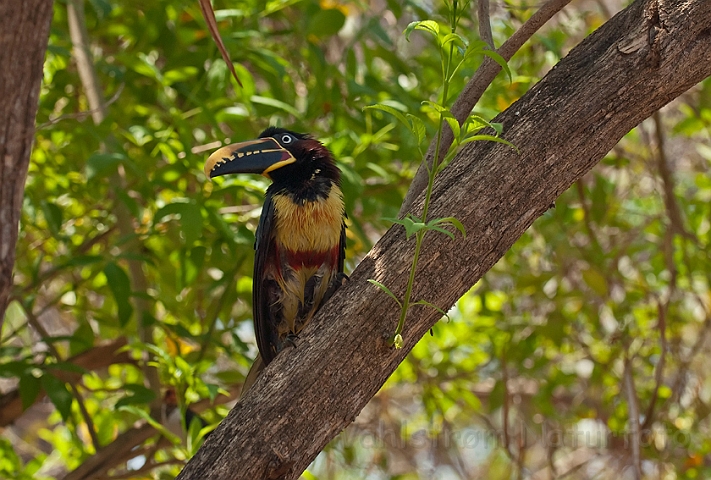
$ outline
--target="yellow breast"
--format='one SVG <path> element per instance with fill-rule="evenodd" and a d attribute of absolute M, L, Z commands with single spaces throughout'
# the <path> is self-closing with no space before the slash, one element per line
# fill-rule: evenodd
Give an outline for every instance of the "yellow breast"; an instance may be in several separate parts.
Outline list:
<path fill-rule="evenodd" d="M 342 192 L 338 186 L 333 185 L 327 198 L 316 200 L 299 206 L 291 200 L 288 195 L 274 195 L 276 240 L 283 246 L 294 252 L 313 251 L 322 252 L 330 249 L 337 245 L 340 240 L 344 211 L 344 204 Z"/>

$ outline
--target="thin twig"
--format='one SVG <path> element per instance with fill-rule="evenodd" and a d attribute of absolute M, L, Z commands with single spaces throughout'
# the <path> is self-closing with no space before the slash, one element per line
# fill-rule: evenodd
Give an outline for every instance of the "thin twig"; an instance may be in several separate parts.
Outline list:
<path fill-rule="evenodd" d="M 653 422 L 654 412 L 658 398 L 659 390 L 663 381 L 663 373 L 665 364 L 667 347 L 666 332 L 666 318 L 669 305 L 669 300 L 663 303 L 658 303 L 658 311 L 659 319 L 657 324 L 660 335 L 660 348 L 661 350 L 659 360 L 655 368 L 655 385 L 650 402 L 644 416 L 644 422 L 641 427 L 641 431 L 643 432 L 650 428 Z"/>
<path fill-rule="evenodd" d="M 46 270 L 31 283 L 26 285 L 16 293 L 12 294 L 14 298 L 19 300 L 22 296 L 38 290 L 42 284 L 52 279 L 63 271 L 67 267 L 64 265 L 56 265 Z M 73 256 L 86 253 L 92 246 L 108 238 L 115 230 L 115 226 L 111 226 L 105 231 L 87 240 L 76 249 Z"/>
<path fill-rule="evenodd" d="M 461 126 L 468 117 L 471 111 L 501 69 L 500 65 L 487 56 L 477 71 L 460 94 L 452 107 L 451 111 Z M 568 4 L 572 0 L 549 0 L 504 43 L 496 52 L 508 62 L 523 45 L 537 31 L 554 15 Z M 426 157 L 426 166 L 421 164 L 412 182 L 401 207 L 399 215 L 404 216 L 411 208 L 415 198 L 423 192 L 428 182 L 428 169 L 433 165 L 435 154 L 436 144 L 434 140 L 430 145 Z M 442 158 L 453 142 L 453 134 L 448 124 L 444 129 L 439 150 L 438 158 Z"/>
<path fill-rule="evenodd" d="M 56 124 L 64 120 L 73 119 L 81 120 L 89 116 L 92 116 L 100 111 L 99 109 L 90 109 L 88 110 L 69 114 L 61 115 L 44 123 L 39 125 L 35 130 L 40 130 Z M 125 86 L 125 83 L 121 83 L 116 92 L 105 104 L 107 107 L 117 101 L 121 94 Z"/>
<path fill-rule="evenodd" d="M 503 392 L 502 415 L 503 445 L 508 455 L 513 463 L 516 460 L 510 448 L 509 423 L 509 402 L 508 379 L 508 370 L 507 365 L 506 352 L 503 352 L 502 357 L 502 374 Z"/>
<path fill-rule="evenodd" d="M 639 412 L 631 365 L 632 360 L 626 356 L 624 366 L 624 383 L 628 404 L 629 420 L 631 444 L 633 459 L 634 476 L 635 480 L 641 480 L 642 476 L 641 471 L 641 454 L 640 450 L 641 440 L 640 435 Z"/>
<path fill-rule="evenodd" d="M 495 49 L 490 21 L 490 9 L 489 0 L 478 0 L 477 5 L 477 10 L 479 26 L 479 34 L 481 39 L 493 50 Z"/>
<path fill-rule="evenodd" d="M 157 468 L 172 465 L 178 465 L 186 463 L 184 460 L 169 460 L 165 461 L 156 463 L 148 463 L 140 468 L 136 470 L 132 470 L 118 475 L 108 476 L 107 475 L 107 479 L 117 480 L 122 479 L 128 479 L 140 477 L 149 472 Z"/>
<path fill-rule="evenodd" d="M 67 382 L 71 389 L 89 433 L 92 444 L 97 452 L 101 447 L 92 418 L 87 409 L 84 400 L 75 383 L 71 382 Z M 40 335 L 48 349 L 57 362 L 62 362 L 63 359 L 59 352 L 50 340 L 50 335 L 30 308 L 24 308 L 28 322 L 37 332 Z"/>
<path fill-rule="evenodd" d="M 656 111 L 652 116 L 655 128 L 655 138 L 657 149 L 657 165 L 663 188 L 665 207 L 670 220 L 673 233 L 678 234 L 693 241 L 698 241 L 694 236 L 685 229 L 681 211 L 674 192 L 675 184 L 672 170 L 666 155 L 665 148 L 665 141 L 660 112 Z"/>
<path fill-rule="evenodd" d="M 583 180 L 579 178 L 575 183 L 580 203 L 584 214 L 583 218 L 585 226 L 592 244 L 600 251 L 601 251 L 600 243 L 592 226 L 592 218 L 589 206 L 586 200 L 585 195 Z"/>
<path fill-rule="evenodd" d="M 95 70 L 89 45 L 89 38 L 86 26 L 83 0 L 69 0 L 67 4 L 67 13 L 70 35 L 73 47 L 72 53 L 77 64 L 77 68 L 90 108 L 92 118 L 96 124 L 101 123 L 107 115 L 107 107 L 104 101 L 97 74 Z"/>

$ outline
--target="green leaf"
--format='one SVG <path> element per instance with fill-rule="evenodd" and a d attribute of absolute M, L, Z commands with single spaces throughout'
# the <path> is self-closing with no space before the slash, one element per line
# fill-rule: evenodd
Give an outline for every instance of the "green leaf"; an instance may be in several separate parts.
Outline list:
<path fill-rule="evenodd" d="M 481 53 L 489 57 L 502 67 L 505 72 L 509 78 L 509 81 L 512 82 L 513 80 L 512 74 L 506 60 L 500 55 L 496 52 L 492 50 L 486 49 L 481 49 Z"/>
<path fill-rule="evenodd" d="M 458 121 L 451 114 L 447 115 L 443 113 L 441 114 L 452 130 L 455 139 L 459 139 L 461 132 L 460 126 Z"/>
<path fill-rule="evenodd" d="M 465 38 L 460 35 L 456 33 L 450 33 L 445 35 L 441 43 L 444 48 L 448 43 L 452 42 L 456 45 L 466 48 L 467 46 L 467 42 Z"/>
<path fill-rule="evenodd" d="M 64 382 L 55 377 L 50 374 L 45 373 L 41 378 L 41 385 L 42 387 L 65 421 L 68 419 L 71 413 L 71 408 L 73 397 Z"/>
<path fill-rule="evenodd" d="M 47 365 L 47 370 L 58 370 L 60 371 L 81 374 L 87 373 L 87 369 L 73 363 L 69 362 L 58 362 Z M 76 337 L 71 336 L 67 338 L 68 340 L 79 341 Z M 42 340 L 47 341 L 46 337 Z M 56 342 L 57 337 L 54 337 L 54 338 Z"/>
<path fill-rule="evenodd" d="M 17 377 L 26 374 L 26 372 L 34 367 L 34 365 L 28 361 L 8 361 L 0 362 L 0 377 L 8 378 Z"/>
<path fill-rule="evenodd" d="M 97 255 L 78 255 L 68 260 L 64 265 L 64 267 L 78 267 L 90 265 L 102 261 L 104 257 Z"/>
<path fill-rule="evenodd" d="M 412 305 L 423 305 L 432 308 L 440 313 L 449 320 L 450 320 L 448 313 L 439 307 L 425 300 L 420 300 L 411 304 Z"/>
<path fill-rule="evenodd" d="M 411 22 L 406 28 L 404 32 L 406 38 L 409 42 L 409 37 L 413 30 L 420 30 L 425 31 L 432 34 L 436 38 L 438 38 L 439 32 L 439 26 L 436 21 L 428 20 L 419 21 Z"/>
<path fill-rule="evenodd" d="M 23 411 L 25 410 L 34 403 L 38 396 L 40 391 L 41 385 L 40 379 L 35 377 L 30 371 L 20 377 L 19 386 L 20 397 L 21 397 Z"/>
<path fill-rule="evenodd" d="M 153 401 L 156 396 L 152 390 L 140 384 L 129 383 L 123 385 L 123 389 L 132 394 L 118 400 L 114 406 L 117 410 L 123 406 L 141 404 L 147 404 Z"/>
<path fill-rule="evenodd" d="M 406 238 L 408 238 L 412 235 L 422 230 L 427 228 L 426 224 L 413 217 L 409 215 L 402 219 L 394 219 L 392 223 L 403 225 L 406 231 Z"/>
<path fill-rule="evenodd" d="M 332 9 L 320 10 L 310 18 L 307 33 L 319 37 L 325 37 L 334 35 L 338 33 L 345 23 L 346 17 L 339 9 L 334 8 Z"/>
<path fill-rule="evenodd" d="M 445 218 L 434 219 L 429 222 L 428 225 L 446 225 L 448 224 L 453 226 L 462 233 L 462 236 L 466 238 L 466 233 L 465 229 L 463 225 L 459 220 L 454 217 L 443 217 Z"/>
<path fill-rule="evenodd" d="M 503 124 L 498 122 L 492 122 L 488 124 L 491 127 L 495 130 L 497 135 L 501 135 L 501 134 L 503 130 Z"/>
<path fill-rule="evenodd" d="M 183 234 L 186 245 L 190 246 L 202 236 L 203 228 L 203 221 L 200 209 L 198 206 L 192 203 L 183 204 L 180 212 L 181 216 L 181 230 Z"/>
<path fill-rule="evenodd" d="M 440 114 L 444 112 L 449 112 L 451 117 L 452 114 L 449 110 L 435 102 L 434 102 L 426 100 L 421 102 L 421 104 L 429 107 L 433 109 Z"/>
<path fill-rule="evenodd" d="M 494 126 L 480 115 L 472 114 L 466 120 L 465 124 L 467 128 L 467 132 L 474 130 L 478 130 L 483 127 L 490 126 Z M 501 123 L 496 125 L 502 125 Z"/>
<path fill-rule="evenodd" d="M 518 148 L 510 142 L 499 137 L 488 135 L 483 134 L 481 135 L 475 135 L 469 136 L 462 140 L 461 145 L 475 141 L 491 141 L 502 144 L 506 145 L 519 152 Z"/>
<path fill-rule="evenodd" d="M 272 98 L 254 95 L 250 97 L 251 102 L 262 105 L 268 106 L 292 115 L 297 118 L 301 118 L 301 114 L 292 106 L 280 100 Z"/>
<path fill-rule="evenodd" d="M 50 231 L 54 236 L 58 236 L 60 232 L 63 223 L 63 219 L 62 210 L 55 203 L 47 201 L 41 201 L 41 207 L 43 212 Z"/>
<path fill-rule="evenodd" d="M 166 216 L 173 215 L 179 215 L 182 211 L 187 203 L 186 201 L 173 201 L 175 202 L 166 205 L 162 207 L 154 214 L 153 221 L 154 226 L 161 222 Z"/>
<path fill-rule="evenodd" d="M 414 136 L 416 137 L 418 145 L 424 141 L 426 137 L 426 127 L 424 122 L 420 118 L 413 115 L 407 112 L 406 117 L 410 123 L 410 129 Z"/>
<path fill-rule="evenodd" d="M 220 387 L 217 385 L 207 383 L 209 384 L 205 384 L 206 387 L 208 391 L 208 395 L 211 401 L 214 401 L 218 395 L 220 391 Z"/>
<path fill-rule="evenodd" d="M 451 238 L 453 241 L 455 238 L 453 233 L 448 231 L 443 228 L 435 226 L 428 226 L 428 230 L 431 230 L 439 232 L 445 234 Z"/>
<path fill-rule="evenodd" d="M 89 0 L 89 2 L 97 13 L 97 17 L 101 20 L 105 19 L 111 14 L 112 8 L 111 3 L 107 0 Z"/>
<path fill-rule="evenodd" d="M 168 430 L 159 422 L 152 418 L 150 414 L 144 410 L 131 405 L 124 405 L 117 408 L 117 410 L 130 413 L 144 420 L 152 426 L 173 443 L 178 445 L 182 442 L 180 438 Z"/>
<path fill-rule="evenodd" d="M 197 452 L 197 448 L 199 445 L 200 434 L 202 429 L 202 423 L 199 417 L 197 416 L 192 417 L 191 421 L 189 425 L 187 425 L 187 432 L 186 437 L 188 450 L 193 454 Z"/>
<path fill-rule="evenodd" d="M 118 307 L 118 314 L 119 322 L 122 327 L 126 325 L 132 314 L 133 308 L 130 302 L 131 289 L 128 275 L 120 266 L 113 262 L 105 265 L 104 272 L 109 288 L 114 296 Z"/>
<path fill-rule="evenodd" d="M 597 268 L 591 267 L 587 269 L 582 271 L 582 276 L 587 285 L 599 295 L 602 297 L 607 297 L 608 293 L 608 288 L 607 281 L 601 272 Z"/>
<path fill-rule="evenodd" d="M 379 288 L 388 295 L 402 308 L 402 304 L 400 301 L 394 294 L 390 289 L 383 284 L 373 279 L 368 279 L 368 283 L 369 282 Z"/>
<path fill-rule="evenodd" d="M 409 128 L 412 126 L 405 116 L 399 111 L 391 106 L 381 103 L 377 103 L 379 104 L 370 105 L 363 108 L 365 110 L 369 109 L 380 110 L 390 114 L 394 116 L 405 126 Z"/>
<path fill-rule="evenodd" d="M 126 156 L 116 153 L 109 154 L 101 153 L 95 153 L 88 158 L 85 167 L 88 181 L 97 178 L 106 177 L 116 172 L 118 165 L 124 162 Z"/>

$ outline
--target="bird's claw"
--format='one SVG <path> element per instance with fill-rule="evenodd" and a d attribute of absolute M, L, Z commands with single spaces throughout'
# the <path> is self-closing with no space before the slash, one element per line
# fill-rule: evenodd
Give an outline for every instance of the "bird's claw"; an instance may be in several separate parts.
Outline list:
<path fill-rule="evenodd" d="M 296 341 L 298 339 L 298 335 L 293 333 L 288 333 L 284 339 L 284 341 L 283 345 L 288 344 L 294 348 L 298 347 L 297 346 Z"/>
<path fill-rule="evenodd" d="M 345 285 L 349 278 L 346 274 L 342 272 L 338 272 L 334 278 L 331 281 L 324 295 L 321 305 L 325 304 L 341 286 Z"/>

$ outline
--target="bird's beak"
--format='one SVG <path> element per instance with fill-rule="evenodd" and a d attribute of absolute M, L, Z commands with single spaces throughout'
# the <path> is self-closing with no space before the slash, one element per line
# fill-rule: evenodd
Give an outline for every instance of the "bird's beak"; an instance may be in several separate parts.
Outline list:
<path fill-rule="evenodd" d="M 210 178 L 227 174 L 240 173 L 253 173 L 268 176 L 268 173 L 296 161 L 293 155 L 283 147 L 272 137 L 268 137 L 255 140 L 238 143 L 220 148 L 209 156 L 204 168 L 205 175 Z"/>

